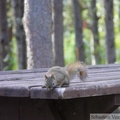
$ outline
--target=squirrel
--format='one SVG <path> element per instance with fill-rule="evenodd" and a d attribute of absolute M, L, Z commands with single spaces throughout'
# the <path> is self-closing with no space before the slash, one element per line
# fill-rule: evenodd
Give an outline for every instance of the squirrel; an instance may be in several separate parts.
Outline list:
<path fill-rule="evenodd" d="M 69 86 L 70 82 L 71 79 L 74 78 L 74 77 L 77 73 L 79 77 L 83 82 L 86 78 L 87 76 L 87 68 L 85 64 L 85 63 L 78 61 L 77 62 L 70 64 L 65 67 L 55 66 L 49 69 L 47 73 L 45 75 L 45 85 L 44 87 L 52 89 L 56 87 Z"/>

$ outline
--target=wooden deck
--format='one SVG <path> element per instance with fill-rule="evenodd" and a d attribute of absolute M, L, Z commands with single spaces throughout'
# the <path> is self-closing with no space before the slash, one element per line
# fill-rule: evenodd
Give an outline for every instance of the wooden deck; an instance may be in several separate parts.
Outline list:
<path fill-rule="evenodd" d="M 85 81 L 85 82 L 80 81 L 78 77 L 77 77 L 71 81 L 70 87 L 58 88 L 53 89 L 55 90 L 50 90 L 40 87 L 44 85 L 44 78 L 45 72 L 49 69 L 45 68 L 43 69 L 27 70 L 11 71 L 5 72 L 0 72 L 0 96 L 17 97 L 28 97 L 32 98 L 49 99 L 66 99 L 77 98 L 95 96 L 105 95 L 114 94 L 119 94 L 120 92 L 120 65 L 99 65 L 95 66 L 89 66 L 88 69 L 88 77 Z"/>
<path fill-rule="evenodd" d="M 89 120 L 89 117 L 90 113 L 101 113 L 99 112 L 106 113 L 111 112 L 117 108 L 120 104 L 120 64 L 112 64 L 110 65 L 104 65 L 88 66 L 88 77 L 85 82 L 79 81 L 78 77 L 74 78 L 71 82 L 70 87 L 54 88 L 56 89 L 51 90 L 44 88 L 40 87 L 45 84 L 44 83 L 44 75 L 48 69 L 47 68 L 41 69 L 26 70 L 12 71 L 1 71 L 0 74 L 0 120 L 39 120 L 37 119 L 44 120 L 78 120 L 80 119 L 85 120 Z M 17 114 L 12 115 L 11 111 L 15 111 L 13 112 Z M 6 115 L 4 114 L 8 114 L 8 118 Z"/>

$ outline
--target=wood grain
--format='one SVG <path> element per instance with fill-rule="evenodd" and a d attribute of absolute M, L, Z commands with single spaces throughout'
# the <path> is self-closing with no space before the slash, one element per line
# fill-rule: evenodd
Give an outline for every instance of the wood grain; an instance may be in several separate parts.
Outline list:
<path fill-rule="evenodd" d="M 120 64 L 111 64 L 109 65 L 102 65 L 88 66 L 88 77 L 84 82 L 78 79 L 77 75 L 73 80 L 72 79 L 69 87 L 56 88 L 52 90 L 47 89 L 41 87 L 45 84 L 44 77 L 45 73 L 47 72 L 48 68 L 34 69 L 28 70 L 8 71 L 1 71 L 0 74 L 0 96 L 23 97 L 37 98 L 44 99 L 66 99 L 77 98 L 95 96 L 107 95 L 116 94 L 120 94 Z"/>

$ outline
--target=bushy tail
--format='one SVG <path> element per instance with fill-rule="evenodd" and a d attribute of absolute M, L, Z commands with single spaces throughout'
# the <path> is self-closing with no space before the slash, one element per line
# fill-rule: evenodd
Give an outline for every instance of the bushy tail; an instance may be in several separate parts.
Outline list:
<path fill-rule="evenodd" d="M 66 69 L 68 72 L 71 80 L 76 74 L 80 77 L 80 79 L 84 81 L 86 79 L 87 75 L 87 68 L 85 64 L 86 63 L 80 62 L 79 61 L 74 63 L 73 63 L 66 66 Z"/>

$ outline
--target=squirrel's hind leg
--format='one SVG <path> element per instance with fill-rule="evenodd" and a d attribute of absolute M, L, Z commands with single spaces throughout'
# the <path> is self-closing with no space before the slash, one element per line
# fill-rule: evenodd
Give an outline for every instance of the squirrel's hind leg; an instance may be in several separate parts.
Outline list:
<path fill-rule="evenodd" d="M 55 87 L 62 87 L 63 83 L 64 85 L 64 79 L 60 84 Z"/>
<path fill-rule="evenodd" d="M 69 80 L 66 80 L 66 79 L 62 81 L 57 87 L 69 87 Z"/>
<path fill-rule="evenodd" d="M 69 87 L 70 82 L 68 78 L 65 78 L 64 83 L 63 82 L 62 87 Z"/>

